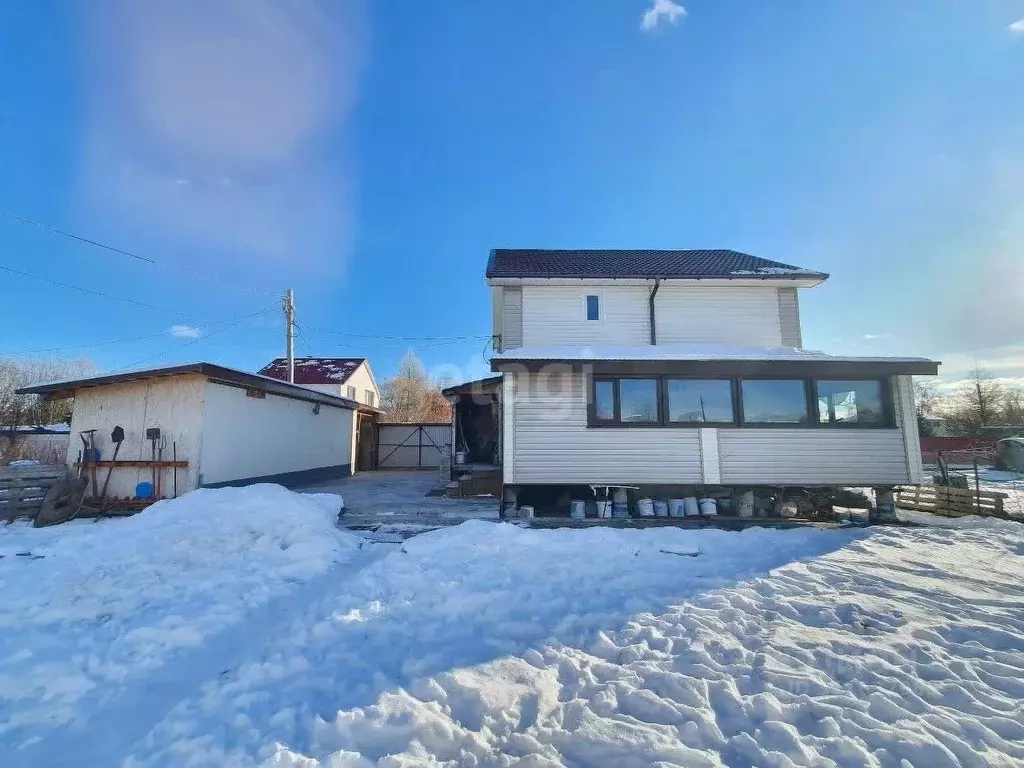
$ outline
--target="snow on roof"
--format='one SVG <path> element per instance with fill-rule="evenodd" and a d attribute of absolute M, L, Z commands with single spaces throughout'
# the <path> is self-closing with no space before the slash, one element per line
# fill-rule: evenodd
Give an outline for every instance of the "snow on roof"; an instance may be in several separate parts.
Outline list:
<path fill-rule="evenodd" d="M 365 362 L 365 358 L 320 358 L 308 357 L 295 359 L 295 371 L 294 380 L 296 384 L 303 385 L 328 384 L 343 384 L 361 364 Z M 288 380 L 288 358 L 277 358 L 258 372 L 262 375 L 284 381 Z"/>
<path fill-rule="evenodd" d="M 786 347 L 770 348 L 704 344 L 682 344 L 676 345 L 522 347 L 506 351 L 493 357 L 495 361 L 507 360 L 558 361 L 716 361 L 721 360 L 738 361 L 865 362 L 930 363 L 929 359 L 914 357 L 878 357 L 836 356 L 821 351 Z"/>

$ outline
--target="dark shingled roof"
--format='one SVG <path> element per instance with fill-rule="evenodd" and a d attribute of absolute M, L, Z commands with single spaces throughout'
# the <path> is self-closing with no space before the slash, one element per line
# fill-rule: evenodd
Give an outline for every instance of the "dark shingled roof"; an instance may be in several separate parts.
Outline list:
<path fill-rule="evenodd" d="M 294 368 L 294 383 L 301 385 L 328 384 L 343 384 L 366 358 L 324 358 L 296 357 Z M 288 365 L 287 358 L 276 358 L 259 371 L 260 375 L 287 381 L 288 377 Z"/>
<path fill-rule="evenodd" d="M 555 250 L 533 249 L 496 249 L 491 251 L 486 274 L 487 278 L 686 278 L 748 279 L 753 278 L 776 279 L 827 279 L 827 274 L 757 257 L 732 250 Z"/>

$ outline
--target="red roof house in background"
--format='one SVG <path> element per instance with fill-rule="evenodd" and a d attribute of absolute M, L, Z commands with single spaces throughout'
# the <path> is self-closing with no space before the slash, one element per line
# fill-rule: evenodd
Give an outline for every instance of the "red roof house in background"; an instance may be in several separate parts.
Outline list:
<path fill-rule="evenodd" d="M 377 407 L 380 402 L 380 393 L 366 358 L 300 357 L 296 357 L 294 363 L 294 383 L 303 386 L 354 400 L 364 404 Z M 275 359 L 262 368 L 259 374 L 284 381 L 288 381 L 288 359 L 282 357 Z"/>

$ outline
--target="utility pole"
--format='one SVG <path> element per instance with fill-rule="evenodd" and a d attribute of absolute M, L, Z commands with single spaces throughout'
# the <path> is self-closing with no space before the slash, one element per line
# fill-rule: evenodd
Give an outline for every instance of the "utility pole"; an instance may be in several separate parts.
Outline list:
<path fill-rule="evenodd" d="M 283 306 L 287 328 L 286 346 L 287 350 L 288 370 L 288 379 L 289 383 L 294 383 L 294 346 L 295 324 L 295 313 L 293 293 L 292 289 L 287 289 L 283 298 Z"/>

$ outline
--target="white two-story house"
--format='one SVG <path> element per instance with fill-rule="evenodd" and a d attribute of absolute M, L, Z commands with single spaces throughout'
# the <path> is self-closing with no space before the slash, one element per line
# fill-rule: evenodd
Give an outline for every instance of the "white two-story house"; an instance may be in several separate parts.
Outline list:
<path fill-rule="evenodd" d="M 610 485 L 781 486 L 849 485 L 883 487 L 923 481 L 911 375 L 936 375 L 939 363 L 924 359 L 835 356 L 803 349 L 798 292 L 821 284 L 829 275 L 727 250 L 638 251 L 614 250 L 494 250 L 490 255 L 486 277 L 493 293 L 494 355 L 491 369 L 500 374 L 500 453 L 504 485 Z"/>

